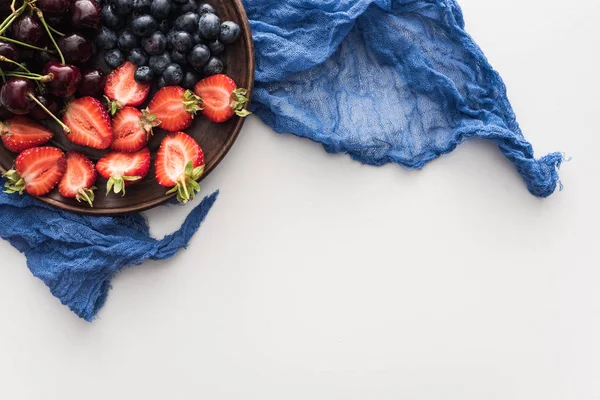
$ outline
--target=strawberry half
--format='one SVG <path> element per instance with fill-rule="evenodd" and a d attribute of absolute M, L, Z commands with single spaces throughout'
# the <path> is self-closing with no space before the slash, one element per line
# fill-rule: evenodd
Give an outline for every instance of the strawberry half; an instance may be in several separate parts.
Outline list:
<path fill-rule="evenodd" d="M 160 124 L 155 115 L 150 113 L 146 110 L 140 111 L 135 108 L 127 106 L 120 110 L 113 118 L 112 123 L 112 127 L 114 139 L 110 149 L 121 152 L 136 152 L 145 147 L 148 142 L 149 138 L 152 133 L 152 128 Z"/>
<path fill-rule="evenodd" d="M 204 167 L 204 155 L 202 149 L 194 139 L 188 135 L 182 132 L 177 132 L 168 134 L 163 140 L 157 153 L 155 164 L 156 174 L 156 178 L 159 185 L 172 188 L 165 194 L 177 193 L 177 198 L 179 202 L 186 203 L 195 197 L 195 193 L 199 191 L 200 187 L 197 181 L 203 173 Z"/>
<path fill-rule="evenodd" d="M 66 135 L 69 140 L 76 144 L 82 145 L 101 150 L 107 149 L 111 145 L 113 138 L 113 134 L 109 117 L 101 102 L 90 96 L 77 99 L 67 105 L 62 121 L 70 129 L 70 133 Z"/>
<path fill-rule="evenodd" d="M 193 92 L 184 89 L 178 86 L 168 86 L 161 89 L 155 94 L 148 107 L 149 113 L 155 114 L 157 119 L 161 121 L 160 127 L 171 132 L 182 130 L 190 126 L 196 112 L 201 110 L 201 100 Z"/>
<path fill-rule="evenodd" d="M 104 93 L 108 100 L 110 113 L 112 116 L 120 109 L 126 106 L 137 106 L 143 103 L 150 91 L 150 84 L 141 84 L 135 81 L 134 76 L 137 67 L 130 62 L 125 62 L 120 66 L 108 75 L 104 88 Z"/>
<path fill-rule="evenodd" d="M 202 113 L 212 122 L 220 123 L 229 120 L 234 114 L 244 118 L 251 113 L 245 108 L 250 99 L 246 98 L 248 91 L 243 88 L 238 88 L 234 80 L 223 74 L 217 74 L 201 80 L 196 84 L 194 90 L 195 94 L 201 98 L 203 107 Z"/>
<path fill-rule="evenodd" d="M 53 133 L 45 127 L 24 116 L 17 116 L 0 123 L 0 136 L 5 147 L 12 152 L 19 153 L 27 149 L 45 144 L 53 137 Z"/>
<path fill-rule="evenodd" d="M 92 207 L 95 196 L 94 190 L 96 189 L 94 186 L 97 176 L 96 170 L 91 160 L 82 154 L 74 151 L 69 151 L 66 155 L 66 169 L 64 174 L 58 184 L 58 188 L 59 192 L 63 197 L 76 199 L 78 202 L 85 201 Z"/>
<path fill-rule="evenodd" d="M 96 169 L 101 176 L 108 180 L 107 187 L 107 196 L 113 189 L 116 194 L 122 192 L 125 196 L 125 186 L 133 184 L 138 182 L 145 177 L 148 172 L 150 165 L 150 153 L 147 147 L 135 153 L 131 153 L 113 152 L 106 155 L 99 160 L 96 165 Z"/>
<path fill-rule="evenodd" d="M 6 193 L 17 193 L 21 194 L 25 191 L 32 196 L 42 196 L 49 193 L 57 184 L 65 172 L 66 166 L 66 157 L 60 149 L 53 147 L 35 147 L 21 152 L 17 157 L 15 161 L 15 168 L 10 170 L 2 175 L 9 180 L 5 183 Z"/>

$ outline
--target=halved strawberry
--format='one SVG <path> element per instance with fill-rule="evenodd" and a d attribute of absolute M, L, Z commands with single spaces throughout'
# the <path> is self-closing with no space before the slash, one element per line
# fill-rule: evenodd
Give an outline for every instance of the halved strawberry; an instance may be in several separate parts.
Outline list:
<path fill-rule="evenodd" d="M 74 151 L 69 151 L 66 155 L 66 169 L 64 174 L 58 184 L 58 190 L 63 197 L 69 198 L 73 198 L 80 202 L 85 201 L 89 203 L 90 207 L 93 207 L 93 203 L 95 196 L 94 190 L 96 189 L 94 186 L 97 176 L 96 170 L 91 160 L 82 154 Z"/>
<path fill-rule="evenodd" d="M 128 106 L 137 106 L 143 103 L 150 91 L 150 84 L 141 84 L 135 81 L 134 76 L 137 67 L 130 62 L 125 62 L 120 66 L 108 75 L 104 88 L 104 93 L 109 101 L 109 110 L 112 116 L 121 108 Z"/>
<path fill-rule="evenodd" d="M 152 128 L 160 124 L 155 115 L 150 113 L 146 110 L 140 111 L 132 107 L 127 106 L 120 110 L 113 118 L 112 123 L 112 127 L 114 139 L 110 149 L 121 152 L 136 152 L 145 147 L 148 142 L 149 138 L 152 133 Z"/>
<path fill-rule="evenodd" d="M 203 108 L 202 112 L 207 118 L 213 122 L 220 123 L 229 120 L 234 114 L 244 118 L 251 113 L 245 108 L 249 100 L 246 96 L 248 91 L 243 88 L 237 88 L 237 84 L 229 77 L 223 74 L 216 74 L 208 77 L 199 81 L 195 86 L 194 90 L 195 94 L 201 98 Z"/>
<path fill-rule="evenodd" d="M 156 179 L 161 186 L 172 187 L 166 194 L 177 193 L 177 200 L 184 203 L 195 197 L 195 192 L 200 190 L 200 185 L 196 182 L 202 174 L 204 169 L 204 155 L 202 149 L 194 139 L 188 135 L 182 132 L 177 132 L 168 134 L 163 140 L 157 153 L 155 164 L 156 174 Z"/>
<path fill-rule="evenodd" d="M 114 187 L 114 192 L 118 194 L 122 191 L 125 196 L 125 186 L 133 184 L 138 182 L 145 177 L 148 172 L 150 165 L 150 153 L 147 147 L 135 153 L 112 152 L 102 157 L 96 164 L 96 169 L 101 176 L 108 180 L 107 187 L 107 196 Z"/>
<path fill-rule="evenodd" d="M 148 107 L 149 112 L 156 115 L 156 118 L 161 121 L 160 127 L 171 132 L 182 130 L 190 126 L 196 112 L 202 109 L 200 99 L 190 91 L 177 86 L 168 86 L 161 89 L 155 94 Z"/>
<path fill-rule="evenodd" d="M 73 143 L 101 150 L 107 149 L 111 145 L 113 138 L 113 134 L 109 117 L 101 102 L 90 96 L 77 99 L 67 105 L 62 121 L 72 131 L 65 136 Z"/>
<path fill-rule="evenodd" d="M 12 152 L 19 153 L 30 148 L 40 146 L 48 142 L 53 136 L 52 131 L 30 119 L 23 116 L 16 116 L 3 122 L 0 122 L 0 136 L 5 147 Z"/>
<path fill-rule="evenodd" d="M 32 196 L 42 196 L 50 192 L 56 185 L 63 175 L 66 168 L 66 159 L 63 153 L 60 149 L 53 147 L 34 147 L 21 152 L 17 157 L 15 161 L 15 168 L 10 170 L 2 175 L 9 180 L 5 183 L 6 193 L 17 193 L 21 194 L 25 191 Z"/>

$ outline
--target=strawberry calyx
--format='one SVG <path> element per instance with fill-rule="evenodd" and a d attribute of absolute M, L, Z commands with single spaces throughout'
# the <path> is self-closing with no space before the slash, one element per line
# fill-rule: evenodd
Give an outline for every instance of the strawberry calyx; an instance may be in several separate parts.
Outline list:
<path fill-rule="evenodd" d="M 148 133 L 148 138 L 152 134 L 152 129 L 160 125 L 162 121 L 158 120 L 156 114 L 151 113 L 147 107 L 146 109 L 142 110 L 142 114 L 140 118 L 140 125 L 143 130 Z"/>
<path fill-rule="evenodd" d="M 118 194 L 122 192 L 122 196 L 125 196 L 126 192 L 125 187 L 125 181 L 136 181 L 142 178 L 139 176 L 111 176 L 107 183 L 107 187 L 106 196 L 114 189 L 114 194 Z"/>
<path fill-rule="evenodd" d="M 0 136 L 8 137 L 12 136 L 12 132 L 11 134 L 9 130 L 10 128 L 10 123 L 8 122 L 0 122 Z"/>
<path fill-rule="evenodd" d="M 204 171 L 204 165 L 194 168 L 191 160 L 186 165 L 184 173 L 174 187 L 165 193 L 168 195 L 173 193 L 177 193 L 177 200 L 181 203 L 186 204 L 190 200 L 195 198 L 195 194 L 200 191 L 200 186 L 197 181 L 202 175 Z"/>
<path fill-rule="evenodd" d="M 231 109 L 233 110 L 235 114 L 241 117 L 245 117 L 251 114 L 245 107 L 246 107 L 249 101 L 247 96 L 248 92 L 246 88 L 238 88 L 232 92 L 230 104 Z"/>
<path fill-rule="evenodd" d="M 183 101 L 184 109 L 191 114 L 194 115 L 195 113 L 204 109 L 202 106 L 203 101 L 200 97 L 196 95 L 190 90 L 185 90 L 183 97 Z"/>
<path fill-rule="evenodd" d="M 93 209 L 93 202 L 95 198 L 95 194 L 94 190 L 98 188 L 94 186 L 90 188 L 80 188 L 77 192 L 75 199 L 79 202 L 83 202 L 81 201 L 87 202 Z"/>
<path fill-rule="evenodd" d="M 5 182 L 4 187 L 6 188 L 5 193 L 9 194 L 18 193 L 22 195 L 25 189 L 26 184 L 24 180 L 20 175 L 14 168 L 5 172 L 2 176 L 8 180 Z"/>
<path fill-rule="evenodd" d="M 104 96 L 105 99 L 107 103 L 107 109 L 110 115 L 113 116 L 123 107 L 121 103 L 119 101 L 115 100 L 111 100 L 108 96 Z"/>

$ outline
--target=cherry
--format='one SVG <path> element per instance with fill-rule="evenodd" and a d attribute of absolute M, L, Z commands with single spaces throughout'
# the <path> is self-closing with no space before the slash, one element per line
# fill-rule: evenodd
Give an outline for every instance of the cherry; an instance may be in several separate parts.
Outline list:
<path fill-rule="evenodd" d="M 0 103 L 9 111 L 15 114 L 26 114 L 36 105 L 27 96 L 27 94 L 33 92 L 35 87 L 33 81 L 23 78 L 14 77 L 7 80 L 0 91 Z"/>
<path fill-rule="evenodd" d="M 84 63 L 92 56 L 92 43 L 84 38 L 82 35 L 75 33 L 60 37 L 58 41 L 58 45 L 67 63 Z"/>
<path fill-rule="evenodd" d="M 72 5 L 72 11 L 71 16 L 73 25 L 77 28 L 91 28 L 96 30 L 100 28 L 102 20 L 102 16 L 101 9 L 97 2 L 93 0 L 75 0 Z"/>
<path fill-rule="evenodd" d="M 40 9 L 45 13 L 56 14 L 60 14 L 67 13 L 70 9 L 71 4 L 69 0 L 37 0 L 36 6 Z"/>
<path fill-rule="evenodd" d="M 38 101 L 52 113 L 54 114 L 58 111 L 59 107 L 59 103 L 53 96 L 49 95 L 38 94 L 36 97 Z M 37 105 L 28 113 L 31 117 L 37 120 L 44 120 L 50 118 L 47 112 L 38 105 Z"/>
<path fill-rule="evenodd" d="M 79 89 L 79 94 L 82 96 L 90 96 L 95 97 L 101 94 L 103 90 L 106 78 L 103 72 L 98 69 L 90 68 L 82 71 L 82 81 L 81 85 Z"/>
<path fill-rule="evenodd" d="M 16 48 L 13 44 L 0 41 L 0 55 L 5 57 L 16 62 L 20 62 L 19 54 Z M 0 68 L 3 70 L 11 70 L 15 68 L 14 64 L 6 62 L 0 62 Z"/>
<path fill-rule="evenodd" d="M 69 14 L 51 14 L 47 15 L 43 15 L 48 24 L 59 31 L 63 31 L 73 29 L 70 25 L 71 22 Z"/>
<path fill-rule="evenodd" d="M 34 46 L 43 47 L 46 41 L 47 35 L 43 26 L 37 18 L 31 15 L 26 15 L 24 14 L 16 19 L 12 25 L 11 34 L 13 39 Z"/>
<path fill-rule="evenodd" d="M 48 82 L 46 85 L 51 93 L 56 96 L 63 97 L 69 97 L 73 95 L 79 87 L 81 80 L 81 74 L 78 68 L 72 65 L 62 64 L 57 61 L 50 61 L 43 67 L 43 74 L 46 75 L 51 73 L 54 77 L 52 81 Z"/>

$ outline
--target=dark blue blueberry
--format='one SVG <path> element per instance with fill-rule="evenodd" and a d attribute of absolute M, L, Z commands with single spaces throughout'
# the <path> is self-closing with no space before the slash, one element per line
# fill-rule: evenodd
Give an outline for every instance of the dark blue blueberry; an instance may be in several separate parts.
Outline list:
<path fill-rule="evenodd" d="M 129 14 L 133 11 L 134 5 L 134 0 L 114 0 L 112 3 L 112 7 L 114 12 L 118 15 L 125 16 Z"/>
<path fill-rule="evenodd" d="M 151 7 L 151 13 L 155 18 L 160 19 L 164 19 L 168 17 L 170 13 L 171 5 L 171 0 L 152 0 Z"/>
<path fill-rule="evenodd" d="M 142 46 L 148 55 L 157 55 L 162 53 L 166 51 L 167 45 L 167 40 L 164 34 L 160 31 L 156 31 L 151 34 L 143 39 L 142 40 Z"/>
<path fill-rule="evenodd" d="M 154 32 L 158 29 L 158 23 L 155 18 L 150 15 L 145 14 L 133 19 L 131 23 L 131 29 L 134 34 L 138 36 L 144 37 L 149 35 Z"/>
<path fill-rule="evenodd" d="M 209 4 L 205 3 L 198 6 L 198 13 L 203 14 L 210 13 L 215 14 L 216 12 L 216 10 Z"/>
<path fill-rule="evenodd" d="M 184 75 L 182 81 L 180 85 L 184 88 L 186 89 L 193 90 L 196 84 L 200 79 L 201 78 L 199 73 L 192 71 L 186 71 Z"/>
<path fill-rule="evenodd" d="M 164 34 L 166 35 L 170 30 L 170 25 L 169 20 L 165 19 L 164 18 L 159 24 L 158 30 Z"/>
<path fill-rule="evenodd" d="M 182 53 L 176 50 L 171 50 L 170 54 L 172 61 L 181 65 L 183 65 L 187 64 L 187 57 L 185 53 Z"/>
<path fill-rule="evenodd" d="M 108 28 L 103 26 L 98 33 L 95 39 L 97 46 L 104 50 L 109 50 L 115 47 L 117 42 L 117 37 L 116 33 Z"/>
<path fill-rule="evenodd" d="M 115 49 L 117 48 L 106 51 L 104 54 L 104 59 L 107 65 L 113 69 L 117 68 L 119 66 L 125 62 L 125 57 L 122 51 L 118 49 Z"/>
<path fill-rule="evenodd" d="M 135 48 L 130 51 L 128 59 L 131 63 L 137 66 L 140 66 L 147 65 L 148 61 L 148 56 L 145 51 L 139 48 Z"/>
<path fill-rule="evenodd" d="M 205 44 L 206 42 L 198 32 L 197 32 L 193 34 L 192 37 L 195 45 L 200 44 Z"/>
<path fill-rule="evenodd" d="M 231 21 L 226 21 L 221 24 L 220 28 L 219 39 L 222 43 L 227 44 L 231 44 L 237 41 L 241 35 L 241 31 L 239 25 Z"/>
<path fill-rule="evenodd" d="M 209 76 L 218 74 L 222 73 L 224 68 L 222 62 L 219 58 L 215 57 L 211 57 L 203 68 L 202 71 L 204 75 L 205 76 Z"/>
<path fill-rule="evenodd" d="M 184 73 L 180 65 L 175 63 L 172 63 L 167 66 L 163 72 L 162 76 L 164 79 L 167 85 L 171 86 L 172 85 L 179 85 L 183 78 Z"/>
<path fill-rule="evenodd" d="M 189 12 L 192 12 L 196 13 L 197 11 L 197 5 L 195 1 L 193 0 L 186 0 L 188 1 L 184 4 L 179 5 L 179 10 L 181 14 Z"/>
<path fill-rule="evenodd" d="M 171 62 L 170 56 L 168 52 L 166 52 L 159 55 L 151 56 L 148 64 L 155 74 L 158 75 L 162 74 L 167 65 L 169 65 Z"/>
<path fill-rule="evenodd" d="M 201 45 L 196 45 L 188 55 L 187 60 L 190 66 L 199 70 L 207 63 L 210 58 L 210 51 L 208 47 L 204 45 L 200 44 Z"/>
<path fill-rule="evenodd" d="M 176 31 L 170 38 L 170 46 L 174 49 L 183 53 L 189 52 L 192 48 L 194 43 L 192 37 L 188 32 L 182 31 Z"/>
<path fill-rule="evenodd" d="M 212 55 L 217 55 L 221 54 L 224 50 L 225 49 L 225 45 L 221 42 L 219 40 L 210 41 L 207 45 Z"/>
<path fill-rule="evenodd" d="M 198 28 L 199 18 L 200 18 L 198 14 L 192 12 L 188 12 L 181 15 L 175 20 L 174 25 L 174 29 L 191 33 L 197 32 Z"/>
<path fill-rule="evenodd" d="M 113 10 L 111 4 L 105 4 L 102 8 L 102 12 L 104 25 L 108 28 L 113 30 L 117 30 L 121 28 L 125 25 L 125 18 L 116 14 Z"/>
<path fill-rule="evenodd" d="M 215 39 L 219 36 L 221 24 L 220 19 L 214 14 L 211 13 L 201 14 L 198 25 L 198 31 L 203 38 L 210 40 Z"/>
<path fill-rule="evenodd" d="M 151 68 L 147 66 L 141 66 L 139 67 L 138 67 L 134 74 L 134 77 L 135 81 L 142 84 L 151 82 L 153 80 L 154 74 Z"/>
<path fill-rule="evenodd" d="M 133 7 L 134 10 L 139 14 L 147 14 L 151 12 L 151 6 L 152 0 L 134 0 Z"/>
<path fill-rule="evenodd" d="M 162 88 L 166 86 L 167 86 L 166 82 L 163 76 L 162 76 L 158 79 L 157 84 L 158 88 Z"/>
<path fill-rule="evenodd" d="M 135 48 L 140 46 L 139 38 L 130 30 L 126 28 L 121 34 L 118 39 L 118 47 L 124 52 L 128 52 Z"/>

